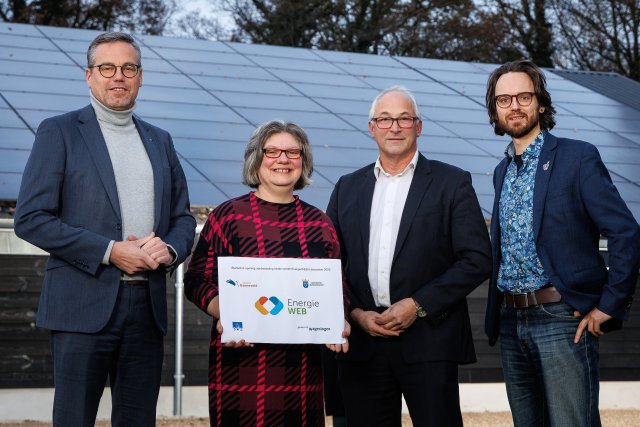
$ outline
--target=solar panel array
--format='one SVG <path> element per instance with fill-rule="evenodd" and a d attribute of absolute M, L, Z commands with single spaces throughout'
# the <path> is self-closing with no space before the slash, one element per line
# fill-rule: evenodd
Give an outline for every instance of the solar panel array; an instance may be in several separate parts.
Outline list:
<path fill-rule="evenodd" d="M 396 84 L 404 85 L 416 94 L 425 127 L 418 146 L 427 157 L 451 163 L 471 172 L 475 188 L 485 215 L 490 216 L 493 196 L 492 171 L 502 156 L 509 139 L 496 136 L 489 125 L 484 106 L 484 94 L 488 75 L 497 65 L 416 58 L 383 56 L 294 48 L 137 35 L 143 54 L 143 83 L 135 112 L 142 118 L 171 132 L 187 178 L 193 205 L 216 205 L 229 198 L 246 193 L 249 189 L 240 183 L 242 158 L 248 137 L 258 124 L 275 117 L 300 124 L 310 136 L 314 158 L 313 185 L 300 192 L 300 197 L 324 210 L 337 178 L 377 159 L 377 148 L 367 131 L 367 116 L 371 101 L 380 90 Z M 13 199 L 17 197 L 21 177 L 38 124 L 45 118 L 88 105 L 89 95 L 84 78 L 88 43 L 99 33 L 95 31 L 8 23 L 0 23 L 0 199 Z M 640 221 L 640 111 L 616 101 L 548 71 L 547 77 L 557 114 L 556 135 L 588 140 L 598 146 L 616 185 L 636 217 Z"/>

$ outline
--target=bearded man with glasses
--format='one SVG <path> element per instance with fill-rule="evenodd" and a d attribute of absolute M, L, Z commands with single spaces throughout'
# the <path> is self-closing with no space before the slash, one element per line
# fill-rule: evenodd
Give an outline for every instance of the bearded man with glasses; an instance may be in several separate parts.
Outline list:
<path fill-rule="evenodd" d="M 598 338 L 607 331 L 618 328 L 628 316 L 640 266 L 640 228 L 618 192 L 596 148 L 587 142 L 555 137 L 549 132 L 555 125 L 554 110 L 543 72 L 531 61 L 521 60 L 504 64 L 489 76 L 485 103 L 496 135 L 509 135 L 512 139 L 494 173 L 495 198 L 491 226 L 491 238 L 493 249 L 493 272 L 490 284 L 485 328 L 491 346 L 500 339 L 504 377 L 515 427 L 533 426 L 572 426 L 595 427 L 601 425 L 598 407 L 599 389 Z M 609 270 L 599 252 L 600 236 L 608 238 Z"/>
<path fill-rule="evenodd" d="M 195 221 L 190 212 L 186 180 L 169 134 L 133 115 L 135 102 L 142 80 L 140 49 L 132 37 L 123 33 L 106 33 L 94 38 L 87 52 L 86 80 L 90 90 L 90 105 L 79 110 L 45 120 L 40 124 L 23 177 L 14 220 L 16 235 L 50 253 L 37 315 L 37 326 L 51 331 L 55 392 L 53 414 L 53 426 L 93 426 L 107 377 L 112 388 L 112 426 L 154 426 L 163 357 L 163 336 L 167 332 L 166 274 L 182 262 L 190 252 L 194 237 Z"/>
<path fill-rule="evenodd" d="M 458 365 L 476 361 L 471 331 L 466 296 L 490 276 L 491 260 L 487 228 L 468 172 L 447 164 L 427 158 L 418 151 L 417 141 L 424 126 L 415 99 L 406 88 L 395 86 L 381 92 L 372 103 L 369 116 L 369 131 L 378 146 L 379 156 L 376 162 L 340 178 L 333 191 L 327 210 L 339 236 L 350 299 L 350 322 L 352 326 L 349 353 L 338 354 L 338 374 L 349 427 L 368 426 L 401 427 L 402 396 L 406 402 L 414 427 L 462 426 L 458 382 Z"/>

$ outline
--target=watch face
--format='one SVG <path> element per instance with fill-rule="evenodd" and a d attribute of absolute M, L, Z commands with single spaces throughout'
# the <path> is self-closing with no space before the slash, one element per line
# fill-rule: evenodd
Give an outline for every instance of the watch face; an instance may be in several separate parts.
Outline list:
<path fill-rule="evenodd" d="M 425 317 L 427 314 L 425 310 L 421 307 L 417 307 L 417 309 L 416 313 L 418 317 Z"/>

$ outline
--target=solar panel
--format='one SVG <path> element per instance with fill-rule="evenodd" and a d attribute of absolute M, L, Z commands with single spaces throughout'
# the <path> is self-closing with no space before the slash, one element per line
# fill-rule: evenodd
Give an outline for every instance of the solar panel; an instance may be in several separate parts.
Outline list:
<path fill-rule="evenodd" d="M 7 104 L 0 98 L 0 128 L 25 128 L 24 124 L 16 114 L 11 109 L 5 108 Z"/>
<path fill-rule="evenodd" d="M 152 118 L 165 118 L 201 121 L 207 121 L 215 118 L 218 121 L 224 122 L 236 120 L 236 116 L 228 107 L 217 105 L 208 105 L 170 102 L 148 101 L 139 103 L 136 108 L 136 113 L 152 121 Z"/>
<path fill-rule="evenodd" d="M 206 181 L 194 181 L 188 180 L 187 185 L 188 183 L 190 201 L 192 206 L 205 206 L 209 205 L 214 206 L 219 204 L 231 197 L 227 195 L 210 183 Z M 244 192 L 248 192 L 249 188 Z"/>
<path fill-rule="evenodd" d="M 313 50 L 313 53 L 319 57 L 324 59 L 337 65 L 344 64 L 359 64 L 373 66 L 396 66 L 394 62 L 398 63 L 393 58 L 386 56 L 382 56 L 359 53 L 333 51 Z"/>
<path fill-rule="evenodd" d="M 258 45 L 239 43 L 226 43 L 232 50 L 249 56 L 259 55 L 260 56 L 270 56 L 282 58 L 304 59 L 315 60 L 318 58 L 308 49 L 304 49 L 280 46 Z"/>
<path fill-rule="evenodd" d="M 0 134 L 1 148 L 6 149 L 26 150 L 30 150 L 33 144 L 34 134 L 31 130 L 24 128 L 23 129 L 2 127 L 0 130 Z M 0 168 L 0 172 L 10 171 L 8 169 Z M 12 170 L 12 172 L 22 172 L 22 170 Z"/>
<path fill-rule="evenodd" d="M 325 112 L 325 109 L 309 98 L 301 96 L 294 96 L 270 94 L 263 94 L 240 92 L 219 92 L 215 95 L 228 106 L 237 107 L 243 107 L 254 108 L 264 110 L 290 110 L 314 112 Z"/>
<path fill-rule="evenodd" d="M 0 59 L 5 60 L 14 60 L 23 61 L 31 63 L 50 64 L 72 64 L 72 61 L 63 53 L 55 50 L 37 49 L 28 49 L 15 46 L 4 46 L 0 45 Z M 43 43 L 47 43 L 44 39 Z"/>
<path fill-rule="evenodd" d="M 426 154 L 433 153 L 451 154 L 472 155 L 487 155 L 488 153 L 478 148 L 467 141 L 459 138 L 447 137 L 440 137 L 430 136 L 432 137 L 420 138 L 418 140 L 418 146 L 421 152 Z"/>
<path fill-rule="evenodd" d="M 35 26 L 21 24 L 17 24 L 5 22 L 0 22 L 0 34 L 7 35 L 21 35 L 28 36 L 41 37 L 42 35 L 36 28 Z"/>
<path fill-rule="evenodd" d="M 30 62 L 15 60 L 11 58 L 7 60 L 0 59 L 0 74 L 9 75 L 28 76 L 52 78 L 65 79 L 71 81 L 75 81 L 84 80 L 84 70 L 76 65 L 70 64 L 48 64 L 45 66 L 41 64 L 34 64 Z M 15 87 L 16 90 L 23 90 L 28 89 L 27 87 Z"/>
<path fill-rule="evenodd" d="M 425 58 L 420 58 L 402 57 L 397 59 L 401 62 L 411 67 L 424 71 L 451 71 L 473 73 L 478 73 L 479 70 L 476 64 L 458 61 L 446 60 L 440 60 Z"/>
<path fill-rule="evenodd" d="M 22 175 L 22 173 L 14 173 L 0 172 L 0 199 L 5 200 L 10 200 L 15 199 L 19 191 Z M 22 169 L 24 169 L 24 165 L 22 165 Z"/>
<path fill-rule="evenodd" d="M 16 150 L 5 148 L 0 149 L 0 170 L 4 173 L 11 173 L 22 174 L 30 153 L 31 143 L 28 149 L 20 150 Z M 31 139 L 33 139 L 33 135 L 31 132 Z M 2 135 L 1 131 L 0 135 Z M 2 136 L 4 140 L 4 136 Z"/>
<path fill-rule="evenodd" d="M 619 132 L 619 135 L 627 139 L 628 140 L 632 141 L 638 145 L 640 145 L 640 134 L 636 128 L 636 132 Z"/>
<path fill-rule="evenodd" d="M 418 147 L 427 157 L 447 162 L 470 171 L 484 214 L 490 215 L 493 201 L 492 171 L 502 157 L 509 138 L 496 136 L 488 123 L 484 100 L 488 75 L 497 65 L 418 58 L 395 57 L 286 47 L 136 35 L 143 52 L 143 86 L 140 91 L 136 111 L 139 116 L 171 132 L 187 176 L 192 205 L 215 204 L 250 191 L 240 183 L 242 158 L 249 136 L 259 123 L 275 118 L 296 122 L 308 132 L 315 159 L 314 185 L 300 192 L 301 199 L 325 209 L 334 183 L 343 175 L 376 160 L 377 148 L 367 129 L 369 105 L 381 89 L 400 84 L 413 91 L 420 105 L 424 124 Z M 0 23 L 0 198 L 16 198 L 22 169 L 33 141 L 33 130 L 44 118 L 87 105 L 89 100 L 84 71 L 87 44 L 100 32 L 76 29 Z M 555 135 L 587 140 L 598 146 L 612 176 L 637 218 L 640 212 L 640 111 L 547 70 L 546 76 L 557 111 Z"/>
<path fill-rule="evenodd" d="M 142 44 L 154 48 L 170 48 L 184 50 L 192 50 L 214 52 L 223 52 L 230 53 L 234 51 L 224 43 L 221 42 L 195 39 L 179 38 L 167 37 L 148 35 L 138 35 L 140 34 L 134 36 Z"/>
<path fill-rule="evenodd" d="M 268 69 L 297 70 L 295 71 L 312 71 L 320 73 L 340 73 L 341 69 L 333 64 L 323 61 L 319 58 L 314 58 L 313 60 L 307 59 L 284 58 L 267 56 L 256 55 L 251 57 L 251 61 L 261 67 Z"/>
<path fill-rule="evenodd" d="M 223 105 L 220 101 L 211 94 L 199 88 L 175 88 L 163 86 L 157 86 L 145 84 L 144 91 L 139 92 L 137 105 L 142 106 L 147 101 L 163 101 L 171 103 L 201 104 L 210 105 Z M 173 106 L 169 110 L 173 110 Z M 143 82 L 146 80 L 143 77 Z"/>
<path fill-rule="evenodd" d="M 45 77 L 40 77 L 12 75 L 0 77 L 0 92 L 5 90 L 17 93 L 36 93 L 49 95 L 54 94 L 64 95 L 83 96 L 86 98 L 89 92 L 87 85 L 82 83 L 77 78 L 76 80 Z M 28 106 L 34 105 L 29 103 Z"/>
<path fill-rule="evenodd" d="M 244 152 L 246 148 L 246 143 L 242 142 L 238 142 L 218 141 L 214 143 L 204 140 L 175 139 L 174 144 L 175 148 L 183 157 L 191 159 L 209 159 L 214 158 L 222 160 L 238 161 L 243 158 Z"/>
<path fill-rule="evenodd" d="M 371 137 L 366 133 L 356 130 L 342 130 L 326 129 L 310 128 L 305 130 L 313 148 L 317 146 L 355 148 L 370 148 L 375 146 L 375 143 Z"/>
<path fill-rule="evenodd" d="M 5 34 L 0 40 L 0 48 L 7 48 L 6 51 L 11 51 L 11 49 L 16 49 L 16 50 L 24 48 L 28 49 L 45 50 L 57 50 L 55 45 L 50 41 L 41 37 L 28 37 L 21 35 Z"/>
<path fill-rule="evenodd" d="M 317 72 L 294 70 L 274 69 L 270 69 L 270 72 L 276 77 L 284 81 L 291 83 L 305 83 L 317 85 L 325 85 L 333 87 L 338 86 L 365 87 L 369 87 L 369 85 L 361 79 L 344 73 L 332 72 L 334 73 L 322 72 Z"/>

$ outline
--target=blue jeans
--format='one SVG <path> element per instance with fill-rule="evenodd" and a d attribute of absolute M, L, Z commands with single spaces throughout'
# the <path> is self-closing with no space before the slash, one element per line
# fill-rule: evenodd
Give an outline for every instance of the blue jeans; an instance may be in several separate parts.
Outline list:
<path fill-rule="evenodd" d="M 549 304 L 526 308 L 502 307 L 500 337 L 503 369 L 509 402 L 515 427 L 540 427 L 544 426 L 571 427 L 600 427 L 601 423 L 598 408 L 599 390 L 598 339 L 585 330 L 578 344 L 572 343 L 581 318 L 573 316 L 574 308 L 563 302 Z"/>

